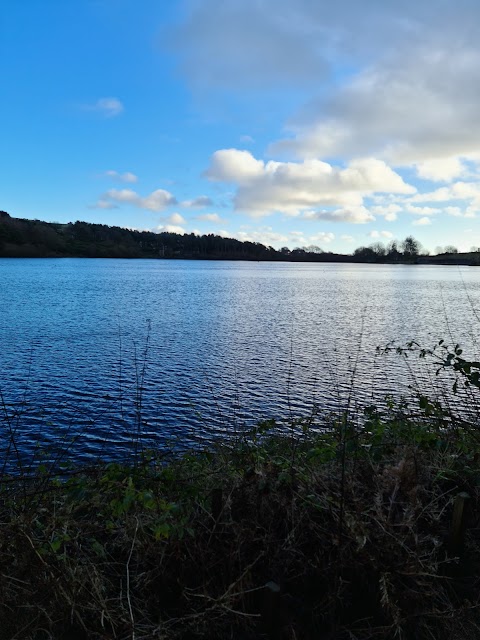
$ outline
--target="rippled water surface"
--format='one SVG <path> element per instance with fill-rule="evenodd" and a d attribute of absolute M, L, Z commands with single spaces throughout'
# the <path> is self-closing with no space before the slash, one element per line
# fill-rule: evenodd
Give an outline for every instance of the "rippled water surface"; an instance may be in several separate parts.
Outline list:
<path fill-rule="evenodd" d="M 413 338 L 428 347 L 440 338 L 461 343 L 473 354 L 480 329 L 480 269 L 465 267 L 377 265 L 257 263 L 182 261 L 67 259 L 0 259 L 0 384 L 4 405 L 1 425 L 4 430 L 14 429 L 21 450 L 30 452 L 38 441 L 54 443 L 71 441 L 70 456 L 113 455 L 128 448 L 139 426 L 143 438 L 189 442 L 234 430 L 261 418 L 308 414 L 313 406 L 334 409 L 349 401 L 360 404 L 405 392 L 412 378 L 401 356 L 376 354 L 376 348 L 396 339 L 400 345 Z M 413 372 L 420 384 L 428 382 L 426 372 L 417 372 Z"/>

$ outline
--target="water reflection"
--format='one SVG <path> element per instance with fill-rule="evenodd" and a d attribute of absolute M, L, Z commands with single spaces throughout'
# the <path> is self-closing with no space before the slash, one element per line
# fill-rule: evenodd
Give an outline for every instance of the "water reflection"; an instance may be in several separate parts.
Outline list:
<path fill-rule="evenodd" d="M 154 439 L 167 440 L 174 435 L 184 441 L 228 432 L 259 419 L 309 413 L 314 405 L 333 410 L 350 399 L 358 405 L 407 392 L 413 374 L 419 384 L 430 385 L 427 373 L 412 362 L 410 372 L 401 358 L 377 356 L 376 347 L 394 339 L 401 343 L 413 339 L 430 347 L 439 337 L 463 343 L 467 352 L 475 352 L 479 331 L 480 271 L 469 267 L 370 265 L 287 264 L 181 261 L 49 259 L 0 259 L 2 294 L 0 305 L 1 389 L 24 449 L 31 450 L 37 440 L 59 443 L 62 438 L 77 438 L 71 449 L 73 456 L 85 456 L 120 450 L 131 442 L 139 402 L 138 389 L 143 370 L 145 378 L 141 400 L 144 432 Z"/>

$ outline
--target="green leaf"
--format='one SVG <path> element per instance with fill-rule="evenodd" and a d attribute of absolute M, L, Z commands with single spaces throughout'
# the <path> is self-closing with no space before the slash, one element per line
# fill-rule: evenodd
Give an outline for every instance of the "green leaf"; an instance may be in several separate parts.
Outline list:
<path fill-rule="evenodd" d="M 60 548 L 61 547 L 63 542 L 62 540 L 63 539 L 55 538 L 50 542 L 51 549 L 56 553 Z"/>

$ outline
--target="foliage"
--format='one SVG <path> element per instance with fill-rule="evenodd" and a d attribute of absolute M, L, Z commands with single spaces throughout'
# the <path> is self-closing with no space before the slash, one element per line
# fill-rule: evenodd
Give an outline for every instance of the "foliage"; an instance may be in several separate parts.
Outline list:
<path fill-rule="evenodd" d="M 480 451 L 478 442 L 467 429 L 445 429 L 445 411 L 425 398 L 416 412 L 389 399 L 385 407 L 367 406 L 362 421 L 343 416 L 317 416 L 296 420 L 283 431 L 273 419 L 261 423 L 232 442 L 166 459 L 162 452 L 149 452 L 131 464 L 101 464 L 90 470 L 70 469 L 47 477 L 45 469 L 28 479 L 4 477 L 0 485 L 2 527 L 0 531 L 0 623 L 4 638 L 182 638 L 334 637 L 427 639 L 468 638 L 477 635 L 479 529 L 468 527 L 465 551 L 460 560 L 449 551 L 449 532 L 453 498 L 460 491 L 469 491 L 474 514 L 478 506 L 480 475 L 476 461 Z M 278 595 L 273 623 L 269 613 L 271 584 Z"/>
<path fill-rule="evenodd" d="M 388 352 L 394 350 L 398 353 L 407 356 L 412 353 L 416 354 L 422 359 L 430 359 L 436 367 L 436 375 L 438 376 L 441 371 L 451 371 L 459 375 L 455 379 L 452 385 L 453 392 L 457 394 L 459 387 L 459 383 L 468 388 L 472 386 L 480 390 L 480 361 L 467 359 L 463 355 L 463 350 L 458 343 L 453 346 L 446 343 L 444 339 L 441 339 L 431 348 L 422 347 L 417 341 L 410 341 L 404 347 L 396 346 L 393 342 L 382 351 Z"/>
<path fill-rule="evenodd" d="M 413 259 L 417 257 L 420 253 L 421 248 L 421 244 L 412 236 L 407 236 L 401 245 L 403 252 L 404 256 L 407 258 Z"/>
<path fill-rule="evenodd" d="M 317 247 L 293 250 L 287 254 L 257 242 L 241 241 L 212 234 L 199 236 L 193 233 L 183 235 L 165 232 L 157 233 L 146 231 L 138 231 L 105 225 L 80 222 L 64 224 L 13 218 L 3 211 L 0 217 L 0 256 L 11 257 L 51 257 L 64 256 L 112 258 L 170 258 L 203 259 L 268 260 L 283 260 L 288 256 L 289 260 L 305 261 L 346 260 L 347 256 L 340 256 L 336 254 L 325 254 Z"/>

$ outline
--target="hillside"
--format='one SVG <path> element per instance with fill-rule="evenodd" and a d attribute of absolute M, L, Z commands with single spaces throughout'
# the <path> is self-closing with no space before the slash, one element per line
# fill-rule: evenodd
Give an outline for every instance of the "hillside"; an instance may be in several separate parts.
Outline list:
<path fill-rule="evenodd" d="M 0 210 L 0 257 L 84 257 L 107 258 L 169 258 L 200 259 L 319 261 L 349 261 L 352 257 L 323 252 L 309 252 L 302 249 L 279 251 L 256 242 L 245 242 L 212 234 L 199 236 L 192 233 L 183 235 L 165 232 L 159 233 L 132 230 L 108 225 L 79 222 L 63 224 L 15 218 Z"/>

